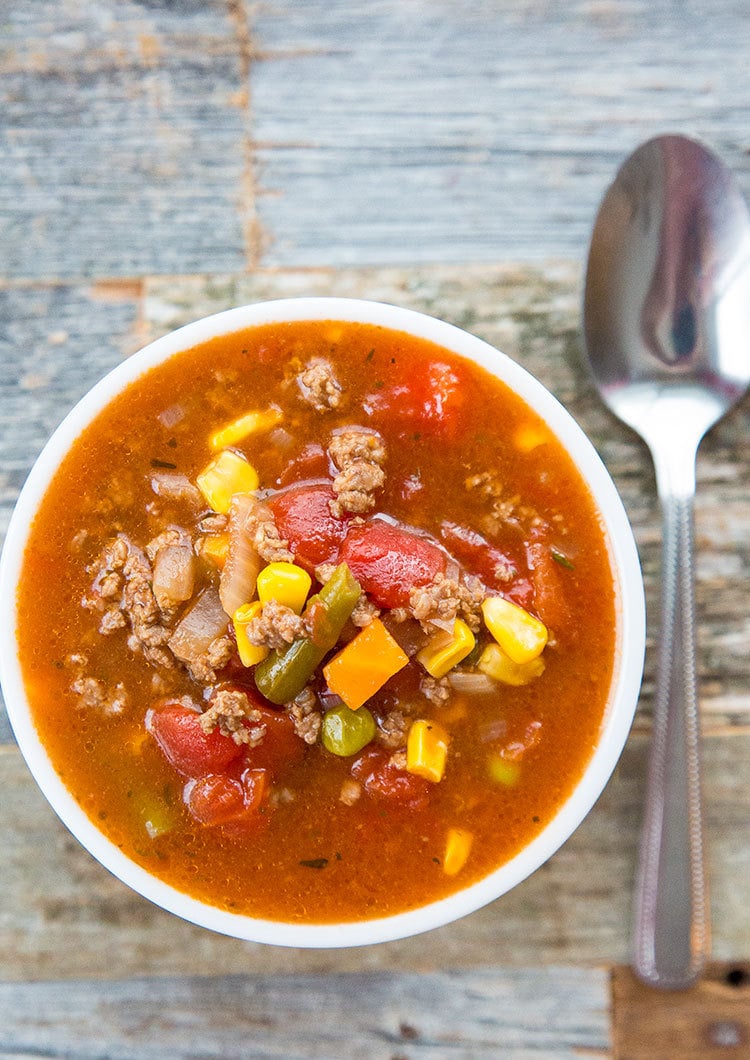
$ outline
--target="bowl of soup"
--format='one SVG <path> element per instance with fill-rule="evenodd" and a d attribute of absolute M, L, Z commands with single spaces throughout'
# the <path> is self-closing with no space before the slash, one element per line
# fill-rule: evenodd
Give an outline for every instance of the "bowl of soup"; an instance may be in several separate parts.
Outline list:
<path fill-rule="evenodd" d="M 451 922 L 504 894 L 551 857 L 589 812 L 614 769 L 631 725 L 642 674 L 645 620 L 640 565 L 627 517 L 612 481 L 584 433 L 550 393 L 509 357 L 449 323 L 394 306 L 347 299 L 299 298 L 240 307 L 190 324 L 148 345 L 101 380 L 67 416 L 37 460 L 14 510 L 2 559 L 0 633 L 3 690 L 18 744 L 41 790 L 67 827 L 103 865 L 140 894 L 186 920 L 235 937 L 294 947 L 350 946 L 400 938 Z"/>

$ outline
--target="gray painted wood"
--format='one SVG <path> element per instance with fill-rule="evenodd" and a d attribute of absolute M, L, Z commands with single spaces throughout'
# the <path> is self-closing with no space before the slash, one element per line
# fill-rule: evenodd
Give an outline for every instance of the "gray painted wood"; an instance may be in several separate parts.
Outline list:
<path fill-rule="evenodd" d="M 252 65 L 257 207 L 265 238 L 263 263 L 287 266 L 539 260 L 556 255 L 581 260 L 599 198 L 623 156 L 643 138 L 669 129 L 689 132 L 713 141 L 750 189 L 750 167 L 745 102 L 750 92 L 750 69 L 742 42 L 750 36 L 750 13 L 744 0 L 720 0 L 708 8 L 698 0 L 633 0 L 627 4 L 595 0 L 577 5 L 513 0 L 411 0 L 352 4 L 342 0 L 269 0 L 252 8 L 252 28 L 262 61 Z"/>
<path fill-rule="evenodd" d="M 414 939 L 340 951 L 303 951 L 243 943 L 188 925 L 137 896 L 95 863 L 52 814 L 14 747 L 0 748 L 0 840 L 4 854 L 0 862 L 0 953 L 3 957 L 0 979 L 19 980 L 313 972 L 324 974 L 361 971 L 430 972 L 446 968 L 578 966 L 607 965 L 628 960 L 630 908 L 648 745 L 647 734 L 634 734 L 610 783 L 591 814 L 559 852 L 528 880 L 489 906 L 456 923 Z M 750 878 L 750 787 L 747 782 L 750 735 L 746 730 L 705 739 L 705 794 L 715 958 L 735 960 L 750 952 L 750 916 L 745 881 Z"/>
<path fill-rule="evenodd" d="M 147 271 L 170 272 L 243 268 L 246 262 L 242 192 L 245 185 L 247 112 L 234 22 L 224 0 L 186 0 L 165 5 L 121 0 L 92 5 L 85 0 L 27 0 L 2 4 L 0 50 L 0 261 L 5 276 L 37 279 L 139 275 Z"/>
<path fill-rule="evenodd" d="M 510 1060 L 571 1060 L 582 1055 L 603 1056 L 609 1051 L 608 978 L 603 971 L 550 968 L 542 970 L 475 969 L 469 972 L 440 971 L 425 976 L 381 973 L 320 976 L 231 976 L 220 979 L 196 978 L 21 985 L 0 983 L 0 1056 L 128 1060 L 133 1057 L 176 1060 L 260 1058 L 357 1058 L 363 1060 L 430 1060 L 501 1056 Z"/>

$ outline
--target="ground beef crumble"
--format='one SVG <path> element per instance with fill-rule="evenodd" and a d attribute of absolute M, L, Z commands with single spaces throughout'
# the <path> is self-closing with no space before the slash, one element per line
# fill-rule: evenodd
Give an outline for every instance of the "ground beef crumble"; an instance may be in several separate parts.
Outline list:
<path fill-rule="evenodd" d="M 420 690 L 427 700 L 438 706 L 446 704 L 451 697 L 452 691 L 449 683 L 446 677 L 437 679 L 425 673 L 420 680 Z"/>
<path fill-rule="evenodd" d="M 367 626 L 376 618 L 381 614 L 380 609 L 363 593 L 360 597 L 351 614 L 351 620 L 354 625 L 361 628 Z"/>
<path fill-rule="evenodd" d="M 385 715 L 379 722 L 378 739 L 385 747 L 394 750 L 405 747 L 410 722 L 401 710 L 394 710 Z"/>
<path fill-rule="evenodd" d="M 292 719 L 296 735 L 309 745 L 314 744 L 318 738 L 322 722 L 322 715 L 320 711 L 317 698 L 310 687 L 304 689 L 292 702 L 286 705 L 285 709 Z"/>
<path fill-rule="evenodd" d="M 374 506 L 374 492 L 383 486 L 385 477 L 382 466 L 386 458 L 386 450 L 383 440 L 377 432 L 357 427 L 349 427 L 333 434 L 328 449 L 331 459 L 339 472 L 333 481 L 333 489 L 337 496 L 330 504 L 332 514 L 339 518 L 346 512 L 358 514 L 369 512 Z"/>
<path fill-rule="evenodd" d="M 212 697 L 210 707 L 200 715 L 200 726 L 207 735 L 217 729 L 224 735 L 230 737 L 238 744 L 245 744 L 254 747 L 261 743 L 266 733 L 266 726 L 262 722 L 262 716 L 259 710 L 251 708 L 249 699 L 244 692 L 219 689 Z"/>
<path fill-rule="evenodd" d="M 263 560 L 268 563 L 275 562 L 294 562 L 294 556 L 289 547 L 288 541 L 281 538 L 272 513 L 266 505 L 259 503 L 252 507 L 248 514 L 246 522 L 246 528 L 253 542 L 254 547 Z"/>
<path fill-rule="evenodd" d="M 322 585 L 326 584 L 336 570 L 336 564 L 332 563 L 324 563 L 315 568 L 314 574 L 317 581 Z"/>
<path fill-rule="evenodd" d="M 354 805 L 361 796 L 362 791 L 361 784 L 352 778 L 348 778 L 343 781 L 339 797 L 339 801 L 348 806 Z"/>
<path fill-rule="evenodd" d="M 194 659 L 185 662 L 188 672 L 195 681 L 205 684 L 212 684 L 216 679 L 217 671 L 221 670 L 229 661 L 235 648 L 229 636 L 222 635 L 213 640 L 206 651 Z"/>
<path fill-rule="evenodd" d="M 313 358 L 299 374 L 297 380 L 300 393 L 303 399 L 317 411 L 322 412 L 339 408 L 343 400 L 342 388 L 335 376 L 333 369 L 329 362 L 322 358 Z"/>
<path fill-rule="evenodd" d="M 82 602 L 85 607 L 101 613 L 100 632 L 107 635 L 126 627 L 130 628 L 129 645 L 132 650 L 142 652 L 145 658 L 154 665 L 170 668 L 174 666 L 174 658 L 165 645 L 171 632 L 162 624 L 162 614 L 153 592 L 153 572 L 147 555 L 133 544 L 125 535 L 120 534 L 107 545 L 90 569 L 94 576 L 90 593 Z"/>
<path fill-rule="evenodd" d="M 412 613 L 426 631 L 437 625 L 444 627 L 460 616 L 464 619 L 471 630 L 475 633 L 480 627 L 480 607 L 486 593 L 478 579 L 468 576 L 464 582 L 459 582 L 438 572 L 432 582 L 425 586 L 414 587 L 410 595 L 410 605 Z"/>
<path fill-rule="evenodd" d="M 128 704 L 128 696 L 124 684 L 120 681 L 113 689 L 109 689 L 102 681 L 90 676 L 82 676 L 75 679 L 70 686 L 72 692 L 79 696 L 81 704 L 85 708 L 98 710 L 105 714 L 112 715 L 118 715 L 124 712 Z"/>
<path fill-rule="evenodd" d="M 269 600 L 263 606 L 261 614 L 246 625 L 246 634 L 251 644 L 276 649 L 283 649 L 299 637 L 310 634 L 304 619 L 290 608 L 274 600 Z"/>

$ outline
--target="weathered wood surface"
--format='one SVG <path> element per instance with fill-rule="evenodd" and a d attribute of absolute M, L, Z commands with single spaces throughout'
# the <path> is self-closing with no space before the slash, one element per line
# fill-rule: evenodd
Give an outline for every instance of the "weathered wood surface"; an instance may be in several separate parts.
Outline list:
<path fill-rule="evenodd" d="M 200 977 L 161 980 L 135 979 L 104 984 L 87 981 L 29 985 L 0 984 L 0 1057 L 101 1058 L 125 1060 L 134 1057 L 180 1060 L 215 1057 L 224 1060 L 265 1057 L 382 1060 L 433 1060 L 448 1056 L 457 1058 L 494 1057 L 521 1060 L 539 1056 L 551 1060 L 574 1060 L 582 1055 L 604 1057 L 609 1050 L 608 977 L 603 971 L 553 968 L 540 970 L 475 969 L 468 973 L 444 971 L 425 975 L 358 974 L 319 976 L 227 976 L 220 980 Z"/>
<path fill-rule="evenodd" d="M 3 137 L 0 141 L 0 236 L 6 276 L 38 279 L 220 271 L 264 264 L 312 266 L 581 258 L 599 195 L 621 157 L 645 136 L 674 127 L 714 141 L 750 187 L 745 101 L 750 93 L 750 71 L 743 46 L 750 26 L 745 0 L 716 0 L 708 12 L 701 2 L 591 0 L 575 5 L 526 0 L 390 0 L 354 5 L 347 0 L 185 1 L 165 4 L 118 0 L 92 6 L 85 0 L 26 0 L 3 5 L 0 63 Z"/>
<path fill-rule="evenodd" d="M 701 981 L 689 990 L 666 993 L 652 990 L 642 985 L 626 967 L 615 968 L 613 975 L 613 1052 L 617 1060 L 741 1060 L 750 1056 L 750 966 L 745 961 L 731 965 L 710 965 Z"/>
<path fill-rule="evenodd" d="M 746 49 L 735 44 L 750 33 L 749 11 L 743 0 L 723 0 L 709 9 L 697 0 L 617 3 L 599 0 L 574 5 L 527 0 L 420 0 L 354 4 L 324 0 L 276 0 L 256 6 L 252 26 L 263 61 L 253 66 L 252 89 L 259 217 L 264 238 L 262 263 L 283 265 L 538 260 L 551 256 L 582 258 L 599 196 L 621 158 L 642 139 L 674 127 L 718 141 L 749 188 L 748 128 L 741 104 L 750 87 Z"/>

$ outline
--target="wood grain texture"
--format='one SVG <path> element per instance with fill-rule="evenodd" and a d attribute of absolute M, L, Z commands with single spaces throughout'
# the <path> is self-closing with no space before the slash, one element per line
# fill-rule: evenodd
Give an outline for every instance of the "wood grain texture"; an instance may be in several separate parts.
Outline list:
<path fill-rule="evenodd" d="M 235 27 L 224 0 L 187 0 L 166 4 L 120 0 L 93 5 L 83 0 L 28 0 L 3 4 L 0 47 L 0 235 L 4 276 L 42 279 L 86 277 L 136 276 L 149 271 L 164 272 L 243 268 L 248 260 L 243 225 L 252 206 L 243 195 L 246 173 L 247 98 Z"/>
<path fill-rule="evenodd" d="M 423 975 L 358 974 L 325 976 L 233 976 L 220 979 L 192 978 L 22 985 L 0 983 L 0 1055 L 122 1059 L 133 1057 L 178 1060 L 217 1058 L 224 1060 L 265 1057 L 382 1060 L 495 1057 L 519 1060 L 542 1056 L 548 1060 L 571 1060 L 582 1055 L 603 1057 L 609 1049 L 608 982 L 603 971 L 551 968 L 541 971 L 489 969 L 455 973 L 447 971 Z"/>
<path fill-rule="evenodd" d="M 288 266 L 539 260 L 553 256 L 582 260 L 597 203 L 623 157 L 644 137 L 675 129 L 711 140 L 750 189 L 749 141 L 743 103 L 750 90 L 750 68 L 737 41 L 748 37 L 750 14 L 744 0 L 720 0 L 708 9 L 698 0 L 633 0 L 627 4 L 593 0 L 574 5 L 527 0 L 382 0 L 364 5 L 338 0 L 269 0 L 251 7 L 253 33 L 261 61 L 252 65 L 257 208 L 267 238 L 262 263 Z"/>
<path fill-rule="evenodd" d="M 615 968 L 613 975 L 613 1060 L 742 1060 L 750 1055 L 750 966 L 746 961 L 728 965 L 711 964 L 701 981 L 689 990 L 670 992 L 657 991 L 641 984 L 628 968 Z"/>
<path fill-rule="evenodd" d="M 412 940 L 338 951 L 294 950 L 243 943 L 185 923 L 138 897 L 98 865 L 54 817 L 15 748 L 0 749 L 0 841 L 4 853 L 0 863 L 0 950 L 3 980 L 19 980 L 308 972 L 331 973 L 377 970 L 434 972 L 443 968 L 503 967 L 588 966 L 628 961 L 630 908 L 648 742 L 644 733 L 632 736 L 613 778 L 591 814 L 561 850 L 528 880 L 488 907 L 456 923 Z M 750 756 L 750 735 L 734 733 L 705 740 L 705 787 L 713 927 L 713 952 L 716 959 L 735 960 L 750 952 L 750 913 L 744 881 L 750 878 L 750 797 L 745 768 Z"/>

